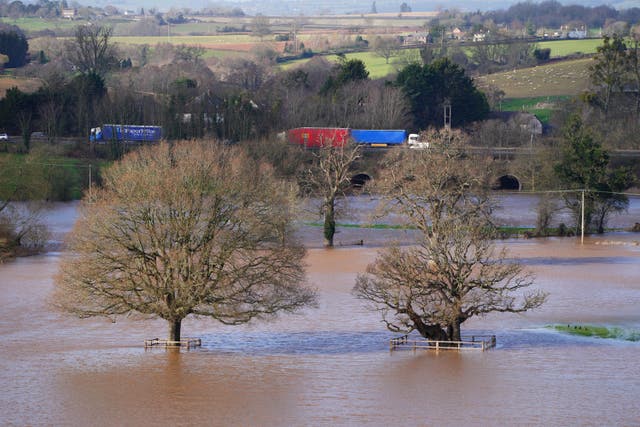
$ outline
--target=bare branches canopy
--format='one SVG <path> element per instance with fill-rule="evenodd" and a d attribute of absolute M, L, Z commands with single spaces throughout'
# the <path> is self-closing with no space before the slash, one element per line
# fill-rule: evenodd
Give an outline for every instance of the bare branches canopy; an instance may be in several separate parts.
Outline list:
<path fill-rule="evenodd" d="M 72 63 L 83 73 L 103 76 L 110 68 L 114 66 L 117 60 L 117 56 L 114 45 L 111 41 L 113 30 L 111 27 L 82 25 L 77 27 L 74 34 L 74 38 L 69 45 L 69 52 Z"/>
<path fill-rule="evenodd" d="M 326 141 L 324 146 L 314 153 L 314 160 L 312 166 L 307 172 L 307 180 L 310 190 L 318 194 L 322 199 L 320 209 L 324 219 L 324 246 L 329 247 L 334 246 L 334 237 L 336 230 L 336 210 L 339 199 L 344 196 L 347 189 L 351 187 L 351 173 L 354 163 L 361 157 L 362 147 L 356 144 L 334 146 L 334 141 Z"/>
<path fill-rule="evenodd" d="M 440 136 L 441 152 L 406 152 L 394 154 L 379 184 L 395 208 L 401 211 L 421 233 L 421 240 L 416 246 L 406 249 L 391 247 L 380 252 L 377 258 L 357 280 L 354 290 L 356 296 L 368 302 L 373 309 L 381 312 L 384 321 L 389 329 L 396 332 L 409 332 L 416 329 L 426 339 L 460 341 L 460 328 L 462 323 L 472 317 L 492 312 L 521 312 L 538 307 L 545 301 L 547 295 L 539 291 L 527 293 L 526 288 L 533 284 L 533 278 L 517 263 L 506 259 L 506 250 L 496 247 L 491 221 L 492 201 L 483 193 L 489 169 L 489 164 L 468 159 L 459 151 L 461 134 L 445 130 Z"/>
<path fill-rule="evenodd" d="M 132 313 L 161 318 L 169 321 L 169 339 L 179 341 L 181 320 L 190 315 L 211 317 L 225 324 L 238 324 L 273 315 L 281 311 L 290 312 L 315 302 L 315 293 L 305 285 L 304 250 L 293 238 L 290 228 L 292 212 L 289 208 L 293 189 L 274 177 L 270 168 L 252 162 L 239 152 L 211 141 L 193 142 L 140 149 L 105 172 L 103 189 L 96 189 L 94 198 L 83 203 L 81 216 L 72 232 L 70 254 L 63 262 L 57 280 L 55 303 L 63 309 L 81 317 L 114 316 Z"/>

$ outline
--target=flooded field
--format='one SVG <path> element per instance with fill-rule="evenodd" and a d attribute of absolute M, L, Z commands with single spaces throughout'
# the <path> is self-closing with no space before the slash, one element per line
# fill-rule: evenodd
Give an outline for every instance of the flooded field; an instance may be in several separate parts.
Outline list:
<path fill-rule="evenodd" d="M 52 313 L 47 303 L 61 254 L 57 253 L 19 259 L 0 266 L 0 380 L 4 385 L 0 398 L 0 425 L 221 425 L 565 425 L 637 425 L 640 418 L 640 363 L 640 343 L 619 339 L 602 339 L 571 336 L 552 331 L 549 325 L 575 323 L 614 326 L 627 331 L 640 331 L 640 234 L 622 232 L 587 238 L 583 246 L 577 239 L 538 239 L 505 241 L 513 256 L 521 259 L 537 275 L 537 285 L 550 293 L 549 301 L 541 310 L 523 315 L 493 315 L 464 323 L 463 333 L 496 333 L 499 346 L 488 352 L 448 353 L 388 352 L 388 333 L 375 313 L 368 312 L 350 293 L 356 276 L 375 258 L 378 242 L 411 237 L 402 231 L 342 230 L 343 239 L 363 238 L 365 245 L 326 250 L 310 244 L 308 263 L 309 280 L 319 289 L 320 307 L 269 322 L 228 328 L 207 319 L 186 319 L 182 335 L 202 337 L 203 348 L 187 351 L 144 350 L 143 339 L 166 336 L 165 322 L 123 319 L 115 323 L 99 319 L 79 320 Z M 50 216 L 55 235 L 61 236 L 72 225 L 76 206 L 62 204 Z M 310 242 L 320 238 L 321 230 L 312 229 L 305 236 Z"/>

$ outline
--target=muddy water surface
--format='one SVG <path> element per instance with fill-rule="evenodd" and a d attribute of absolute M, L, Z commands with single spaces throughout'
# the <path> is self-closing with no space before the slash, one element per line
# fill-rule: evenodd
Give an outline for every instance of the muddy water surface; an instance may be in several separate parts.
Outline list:
<path fill-rule="evenodd" d="M 640 331 L 640 234 L 618 233 L 588 239 L 582 247 L 574 239 L 515 240 L 506 242 L 513 256 L 522 259 L 537 276 L 537 284 L 551 294 L 544 309 L 524 315 L 490 316 L 465 323 L 465 332 L 497 334 L 499 347 L 489 352 L 453 353 L 388 352 L 387 342 L 392 335 L 384 330 L 377 314 L 369 312 L 350 293 L 356 276 L 376 256 L 375 246 L 309 250 L 309 280 L 319 288 L 320 306 L 297 315 L 284 316 L 272 322 L 227 328 L 205 319 L 189 319 L 183 326 L 183 334 L 202 337 L 203 348 L 189 351 L 143 350 L 143 339 L 166 335 L 164 322 L 127 319 L 113 323 L 102 320 L 80 320 L 63 317 L 49 310 L 48 300 L 59 259 L 59 253 L 20 259 L 0 266 L 0 383 L 0 425 L 288 425 L 638 425 L 640 421 L 640 343 L 567 336 L 549 330 L 548 325 L 580 322 L 621 327 L 628 331 Z M 66 228 L 64 213 L 57 217 L 61 233 Z"/>

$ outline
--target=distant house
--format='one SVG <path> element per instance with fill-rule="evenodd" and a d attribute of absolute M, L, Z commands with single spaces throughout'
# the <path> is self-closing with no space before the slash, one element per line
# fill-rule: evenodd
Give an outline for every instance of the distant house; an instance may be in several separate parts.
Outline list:
<path fill-rule="evenodd" d="M 519 112 L 513 119 L 518 126 L 525 131 L 535 135 L 541 135 L 543 132 L 543 125 L 541 121 L 533 114 L 524 112 Z"/>
<path fill-rule="evenodd" d="M 457 27 L 452 30 L 451 35 L 452 38 L 458 40 L 464 40 L 466 37 L 466 33 L 459 28 Z"/>
<path fill-rule="evenodd" d="M 587 37 L 587 30 L 581 30 L 575 29 L 573 30 L 568 32 L 567 34 L 567 38 L 572 39 L 583 39 Z"/>
<path fill-rule="evenodd" d="M 69 19 L 73 19 L 75 18 L 77 14 L 77 10 L 75 9 L 62 9 L 62 18 Z"/>
<path fill-rule="evenodd" d="M 505 112 L 493 112 L 490 118 L 499 120 L 509 124 L 513 128 L 519 128 L 528 134 L 538 135 L 542 135 L 543 131 L 543 124 L 535 115 L 527 112 L 511 111 L 507 111 Z"/>
<path fill-rule="evenodd" d="M 406 45 L 427 44 L 428 38 L 429 37 L 427 33 L 420 33 L 416 32 L 416 33 L 409 34 L 403 37 L 403 44 Z"/>

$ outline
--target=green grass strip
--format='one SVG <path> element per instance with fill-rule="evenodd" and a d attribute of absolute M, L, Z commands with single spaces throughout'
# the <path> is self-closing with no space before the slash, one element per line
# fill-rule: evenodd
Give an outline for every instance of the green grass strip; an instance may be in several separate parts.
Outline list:
<path fill-rule="evenodd" d="M 557 331 L 574 335 L 588 337 L 593 337 L 605 339 L 616 339 L 635 342 L 640 341 L 640 331 L 629 330 L 618 327 L 610 327 L 591 325 L 568 324 L 566 325 L 556 325 L 549 327 Z"/>
<path fill-rule="evenodd" d="M 349 228 L 372 229 L 393 229 L 391 230 L 415 229 L 415 227 L 403 225 L 381 224 L 366 224 L 344 223 L 337 223 L 335 227 Z M 322 227 L 325 225 L 320 222 L 305 222 L 302 224 L 306 226 L 317 227 Z"/>

